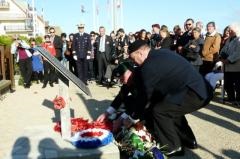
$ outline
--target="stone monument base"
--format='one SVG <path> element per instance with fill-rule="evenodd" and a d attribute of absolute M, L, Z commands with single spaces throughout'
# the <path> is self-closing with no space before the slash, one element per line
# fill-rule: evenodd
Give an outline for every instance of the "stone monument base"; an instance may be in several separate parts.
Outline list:
<path fill-rule="evenodd" d="M 117 146 L 112 143 L 106 146 L 101 147 L 97 149 L 77 149 L 69 142 L 62 139 L 60 133 L 54 132 L 53 127 L 43 126 L 37 126 L 24 129 L 23 134 L 16 139 L 15 143 L 9 153 L 4 159 L 60 159 L 58 158 L 70 159 L 120 159 L 120 154 Z"/>

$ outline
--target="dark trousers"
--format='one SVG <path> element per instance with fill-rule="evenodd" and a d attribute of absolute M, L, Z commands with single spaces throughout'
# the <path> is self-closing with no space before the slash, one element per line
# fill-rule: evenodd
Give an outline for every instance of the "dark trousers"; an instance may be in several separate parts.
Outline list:
<path fill-rule="evenodd" d="M 26 85 L 30 85 L 31 78 L 32 74 L 32 59 L 30 58 L 26 58 L 28 59 L 20 59 L 19 62 L 19 66 L 21 74 L 23 78 L 25 86 Z"/>
<path fill-rule="evenodd" d="M 98 81 L 101 82 L 103 80 L 104 76 L 108 63 L 106 57 L 105 52 L 99 52 L 98 55 Z"/>
<path fill-rule="evenodd" d="M 87 82 L 88 67 L 87 59 L 83 58 L 78 58 L 76 62 L 78 74 L 79 79 L 86 84 Z"/>
<path fill-rule="evenodd" d="M 49 83 L 53 83 L 56 79 L 56 74 L 55 69 L 48 61 L 44 60 L 43 59 L 44 74 L 43 84 L 46 85 L 49 81 Z"/>
<path fill-rule="evenodd" d="M 199 71 L 202 76 L 205 77 L 206 74 L 212 72 L 213 69 L 215 64 L 213 61 L 203 61 L 203 64 L 200 66 Z"/>
<path fill-rule="evenodd" d="M 236 101 L 240 101 L 240 72 L 224 72 L 224 89 L 226 90 L 227 94 L 229 100 L 233 101 L 238 100 Z"/>
<path fill-rule="evenodd" d="M 94 72 L 93 63 L 94 59 L 89 59 L 87 60 L 88 66 L 88 79 L 91 80 L 94 78 Z"/>
<path fill-rule="evenodd" d="M 69 62 L 69 70 L 76 76 L 78 76 L 77 72 L 77 68 L 76 63 L 72 56 L 68 58 Z"/>
<path fill-rule="evenodd" d="M 118 66 L 114 64 L 108 64 L 106 69 L 105 76 L 104 75 L 105 79 L 110 79 L 111 81 L 112 77 L 112 74 L 113 70 Z"/>
<path fill-rule="evenodd" d="M 184 139 L 184 137 L 188 138 L 195 139 L 194 135 L 184 115 L 188 113 L 190 113 L 199 109 L 204 106 L 205 100 L 200 99 L 198 95 L 194 92 L 190 90 L 189 89 L 187 93 L 185 96 L 182 104 L 181 105 L 177 105 L 164 100 L 155 104 L 151 105 L 149 109 L 150 109 L 148 116 L 147 125 L 153 126 L 152 127 L 152 132 L 154 135 L 156 139 L 162 146 L 166 145 L 168 146 L 167 151 L 170 151 L 182 145 L 182 139 Z"/>

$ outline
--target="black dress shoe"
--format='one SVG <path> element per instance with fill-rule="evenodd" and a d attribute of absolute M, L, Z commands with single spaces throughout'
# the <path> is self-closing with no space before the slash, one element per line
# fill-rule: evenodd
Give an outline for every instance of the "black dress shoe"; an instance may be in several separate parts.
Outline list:
<path fill-rule="evenodd" d="M 48 84 L 52 87 L 54 86 L 53 83 Z"/>
<path fill-rule="evenodd" d="M 177 156 L 183 156 L 184 155 L 184 151 L 182 147 L 179 147 L 169 152 L 167 152 L 164 154 L 168 157 Z"/>
<path fill-rule="evenodd" d="M 198 147 L 197 141 L 195 140 L 190 140 L 192 141 L 189 140 L 181 142 L 184 144 L 182 145 L 190 149 L 197 149 Z"/>

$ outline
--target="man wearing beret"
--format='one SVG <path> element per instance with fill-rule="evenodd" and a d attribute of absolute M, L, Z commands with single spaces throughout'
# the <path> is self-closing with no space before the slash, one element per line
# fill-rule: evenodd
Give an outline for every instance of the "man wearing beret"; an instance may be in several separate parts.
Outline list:
<path fill-rule="evenodd" d="M 183 147 L 196 148 L 197 144 L 193 133 L 187 122 L 187 121 L 184 115 L 197 110 L 208 104 L 212 97 L 212 90 L 208 83 L 206 83 L 202 77 L 194 68 L 190 63 L 180 56 L 169 50 L 165 49 L 156 50 L 152 49 L 143 41 L 136 40 L 133 44 L 129 46 L 129 51 L 130 57 L 135 63 L 141 67 L 141 77 L 143 82 L 143 86 L 146 94 L 149 105 L 146 106 L 150 113 L 150 119 L 147 123 L 153 123 L 153 132 L 156 139 L 162 146 L 167 144 L 166 154 L 167 156 L 183 155 L 184 153 Z"/>
<path fill-rule="evenodd" d="M 134 69 L 133 64 L 133 63 L 129 61 L 127 61 L 120 64 L 119 65 L 113 72 L 113 76 L 120 78 L 121 83 L 123 84 L 118 94 L 113 101 L 106 111 L 106 112 L 99 116 L 97 120 L 98 121 L 103 121 L 107 119 L 110 115 L 116 112 L 121 105 L 122 104 L 124 104 L 126 111 L 126 113 L 124 113 L 117 119 L 113 125 L 113 132 L 117 132 L 121 125 L 124 119 L 126 119 L 129 117 L 128 115 L 132 116 L 129 118 L 138 118 L 140 114 L 138 105 L 139 106 L 141 104 L 139 98 L 142 102 L 146 96 L 142 94 L 145 91 L 142 91 L 142 85 L 140 76 L 139 68 L 135 67 Z M 128 94 L 130 93 L 131 95 Z"/>

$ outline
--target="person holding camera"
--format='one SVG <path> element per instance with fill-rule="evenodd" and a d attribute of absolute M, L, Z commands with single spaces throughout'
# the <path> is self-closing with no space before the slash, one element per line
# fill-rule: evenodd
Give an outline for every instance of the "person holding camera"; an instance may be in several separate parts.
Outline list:
<path fill-rule="evenodd" d="M 32 55 L 30 51 L 28 49 L 31 47 L 23 40 L 19 39 L 18 35 L 15 35 L 13 38 L 14 40 L 11 46 L 11 54 L 17 54 L 17 58 L 16 61 L 18 62 L 21 74 L 21 75 L 23 78 L 24 84 L 24 88 L 30 88 L 31 83 L 32 69 L 32 61 L 31 57 Z"/>

